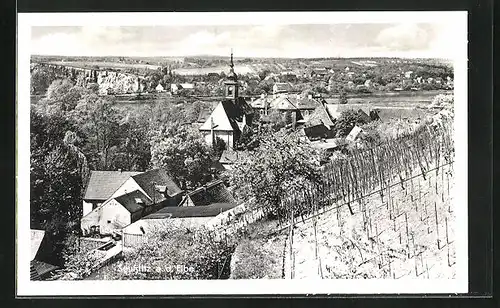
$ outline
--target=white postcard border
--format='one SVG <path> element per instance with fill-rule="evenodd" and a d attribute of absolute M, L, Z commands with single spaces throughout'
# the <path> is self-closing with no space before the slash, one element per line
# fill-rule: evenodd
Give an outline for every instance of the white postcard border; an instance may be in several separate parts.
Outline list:
<path fill-rule="evenodd" d="M 26 13 L 18 14 L 17 83 L 17 154 L 16 247 L 16 295 L 22 296 L 129 295 L 180 295 L 257 294 L 333 294 L 466 293 L 468 289 L 467 152 L 467 12 L 318 12 L 260 13 L 252 12 L 230 13 Z M 30 175 L 29 151 L 30 147 L 30 101 L 29 76 L 31 26 L 72 26 L 89 24 L 107 26 L 144 25 L 180 25 L 303 24 L 331 24 L 332 20 L 336 23 L 439 22 L 453 23 L 461 35 L 454 55 L 449 56 L 454 59 L 455 75 L 455 114 L 456 182 L 455 186 L 456 202 L 456 279 L 442 280 L 415 279 L 331 280 L 310 279 L 290 280 L 234 280 L 150 281 L 29 281 L 30 233 L 29 189 Z"/>

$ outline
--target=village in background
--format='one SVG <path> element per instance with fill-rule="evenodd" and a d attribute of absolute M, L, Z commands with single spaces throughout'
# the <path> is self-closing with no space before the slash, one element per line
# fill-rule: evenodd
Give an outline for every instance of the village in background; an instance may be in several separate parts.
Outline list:
<path fill-rule="evenodd" d="M 453 104 L 453 66 L 445 61 L 430 59 L 365 58 L 282 59 L 276 58 L 236 58 L 228 51 L 227 57 L 207 56 L 176 58 L 81 57 L 31 56 L 31 143 L 30 150 L 31 280 L 197 279 L 330 278 L 455 278 L 455 265 L 453 189 L 454 185 Z"/>

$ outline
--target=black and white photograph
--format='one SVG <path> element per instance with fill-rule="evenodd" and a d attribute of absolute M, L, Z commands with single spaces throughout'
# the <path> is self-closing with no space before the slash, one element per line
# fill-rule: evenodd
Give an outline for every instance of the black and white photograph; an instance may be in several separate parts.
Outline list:
<path fill-rule="evenodd" d="M 17 197 L 17 293 L 23 295 L 113 295 L 405 293 L 467 293 L 467 16 L 466 12 L 242 12 L 238 13 L 85 13 L 19 14 L 18 59 L 18 177 L 20 192 Z"/>

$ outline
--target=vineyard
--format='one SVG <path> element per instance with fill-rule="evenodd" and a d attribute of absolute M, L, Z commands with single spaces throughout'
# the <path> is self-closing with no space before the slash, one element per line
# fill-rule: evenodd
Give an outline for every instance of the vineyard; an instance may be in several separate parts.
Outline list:
<path fill-rule="evenodd" d="M 279 226 L 266 236 L 285 238 L 280 248 L 283 252 L 283 276 L 291 278 L 310 277 L 311 272 L 324 278 L 395 278 L 408 277 L 431 278 L 450 278 L 454 276 L 455 253 L 453 237 L 454 233 L 454 218 L 452 190 L 454 185 L 453 168 L 454 151 L 452 121 L 445 118 L 435 118 L 433 122 L 423 125 L 418 129 L 370 150 L 354 150 L 347 159 L 336 160 L 324 166 L 323 181 L 320 185 L 292 193 L 282 203 L 281 207 L 286 210 Z M 249 206 L 245 214 L 229 217 L 210 233 L 224 237 L 240 233 L 253 221 L 248 219 L 249 213 L 261 213 L 269 210 L 264 206 Z"/>

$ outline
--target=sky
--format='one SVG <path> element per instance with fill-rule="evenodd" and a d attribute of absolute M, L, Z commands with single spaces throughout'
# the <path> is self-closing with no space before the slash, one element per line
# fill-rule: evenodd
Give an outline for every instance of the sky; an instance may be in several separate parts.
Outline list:
<path fill-rule="evenodd" d="M 31 53 L 39 55 L 83 56 L 174 56 L 212 55 L 227 56 L 232 48 L 236 57 L 283 57 L 290 58 L 305 57 L 396 57 L 423 58 L 452 58 L 457 41 L 454 29 L 451 25 L 444 23 L 380 23 L 366 24 L 358 23 L 328 24 L 252 25 L 158 26 L 35 26 L 31 27 Z"/>

